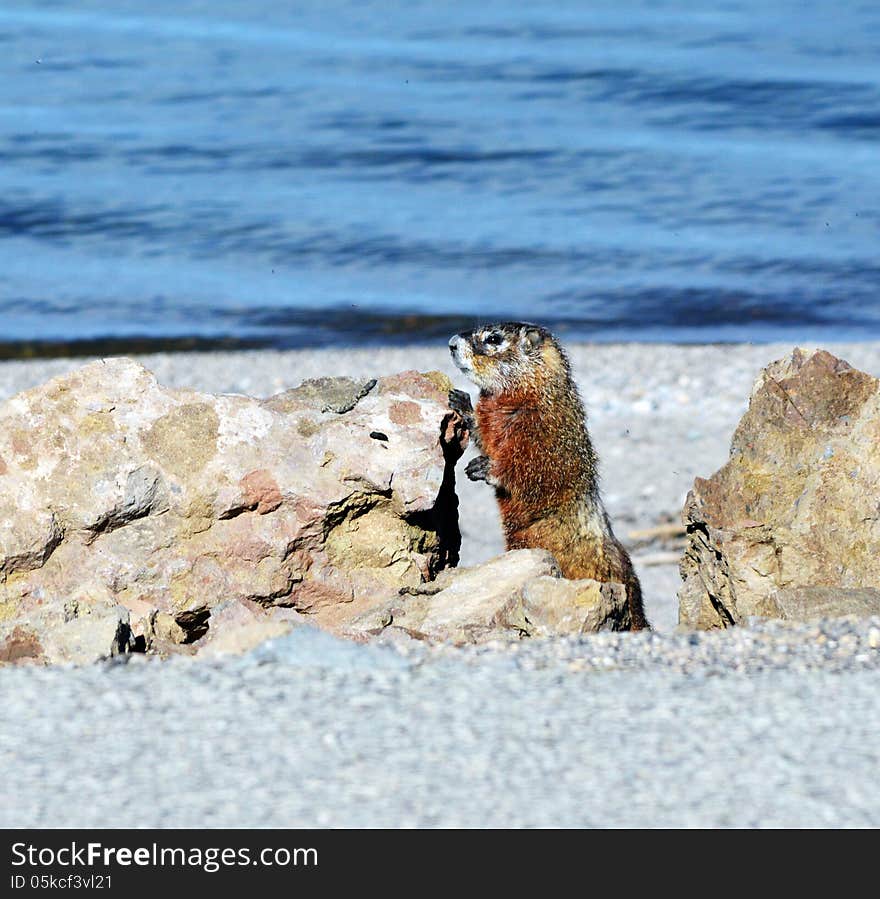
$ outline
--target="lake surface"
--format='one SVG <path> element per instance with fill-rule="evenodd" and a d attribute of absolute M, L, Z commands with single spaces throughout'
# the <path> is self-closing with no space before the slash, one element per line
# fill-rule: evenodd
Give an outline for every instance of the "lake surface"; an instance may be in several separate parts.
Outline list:
<path fill-rule="evenodd" d="M 444 338 L 452 331 L 497 318 L 541 320 L 572 338 L 682 341 L 879 339 L 880 319 L 880 5 L 875 2 L 498 2 L 311 2 L 296 6 L 263 0 L 112 0 L 10 2 L 0 8 L 0 343 L 95 341 L 241 341 L 283 346 Z"/>

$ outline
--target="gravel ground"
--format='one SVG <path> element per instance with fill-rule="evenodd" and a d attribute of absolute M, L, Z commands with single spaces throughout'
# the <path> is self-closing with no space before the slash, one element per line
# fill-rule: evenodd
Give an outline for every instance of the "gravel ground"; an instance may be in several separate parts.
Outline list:
<path fill-rule="evenodd" d="M 678 579 L 675 564 L 650 564 L 666 546 L 637 546 L 635 558 L 657 634 L 607 635 L 456 650 L 415 645 L 357 646 L 306 629 L 241 658 L 207 661 L 143 659 L 79 669 L 3 669 L 0 673 L 0 826 L 195 827 L 246 826 L 880 826 L 880 620 L 842 620 L 795 626 L 764 622 L 718 634 L 673 634 Z M 603 465 L 606 500 L 620 534 L 675 518 L 694 475 L 708 476 L 725 461 L 729 440 L 759 368 L 791 349 L 778 346 L 572 346 L 572 356 Z M 156 356 L 142 358 L 165 384 L 266 395 L 318 375 L 387 373 L 408 368 L 441 368 L 466 387 L 442 348 Z M 478 562 L 502 550 L 500 531 L 491 493 L 465 481 L 460 484 L 464 563 Z M 0 364 L 0 399 L 82 363 L 58 360 Z M 880 373 L 880 343 L 828 348 L 869 372 Z"/>
<path fill-rule="evenodd" d="M 307 628 L 241 658 L 210 662 L 144 660 L 79 669 L 11 669 L 2 673 L 0 826 L 107 827 L 465 826 L 470 827 L 571 826 L 879 826 L 880 822 L 880 739 L 880 621 L 747 629 L 720 635 L 587 638 L 465 651 L 392 648 L 343 643 Z"/>

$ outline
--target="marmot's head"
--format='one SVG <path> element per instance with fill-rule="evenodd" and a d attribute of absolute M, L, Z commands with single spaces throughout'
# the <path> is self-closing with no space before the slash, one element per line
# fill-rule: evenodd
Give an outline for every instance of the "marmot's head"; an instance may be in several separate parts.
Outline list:
<path fill-rule="evenodd" d="M 457 366 L 483 391 L 492 394 L 561 377 L 569 378 L 569 366 L 566 356 L 552 334 L 544 328 L 530 323 L 508 322 L 489 325 L 453 336 L 449 341 L 450 351 Z"/>

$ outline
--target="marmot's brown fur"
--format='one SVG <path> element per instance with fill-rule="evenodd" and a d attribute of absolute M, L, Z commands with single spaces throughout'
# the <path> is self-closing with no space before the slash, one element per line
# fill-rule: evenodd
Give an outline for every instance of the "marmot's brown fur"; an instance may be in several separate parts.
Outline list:
<path fill-rule="evenodd" d="M 597 459 L 586 426 L 584 409 L 571 375 L 569 360 L 560 345 L 546 329 L 531 324 L 514 322 L 491 325 L 453 336 L 449 346 L 457 366 L 481 388 L 474 419 L 469 424 L 482 455 L 470 462 L 465 471 L 471 480 L 484 480 L 495 488 L 508 548 L 545 548 L 554 555 L 565 578 L 591 578 L 601 582 L 619 582 L 626 586 L 631 628 L 637 630 L 649 627 L 643 611 L 640 585 L 628 553 L 614 535 L 598 490 Z M 449 400 L 461 416 L 474 418 L 469 396 L 454 390 Z"/>

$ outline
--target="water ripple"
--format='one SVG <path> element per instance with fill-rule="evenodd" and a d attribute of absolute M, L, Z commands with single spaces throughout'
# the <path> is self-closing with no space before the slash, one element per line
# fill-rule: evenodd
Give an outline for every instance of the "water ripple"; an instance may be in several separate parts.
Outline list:
<path fill-rule="evenodd" d="M 725 4 L 623 0 L 613 3 L 386 3 L 384 13 L 350 0 L 311 4 L 186 0 L 172 4 L 20 0 L 0 10 L 0 318 L 6 339 L 34 347 L 91 340 L 254 341 L 262 345 L 430 339 L 487 318 L 539 317 L 568 334 L 611 339 L 802 339 L 805 334 L 880 337 L 880 181 L 877 177 L 877 138 L 880 133 L 880 8 L 870 4 L 793 4 L 787 0 Z"/>

